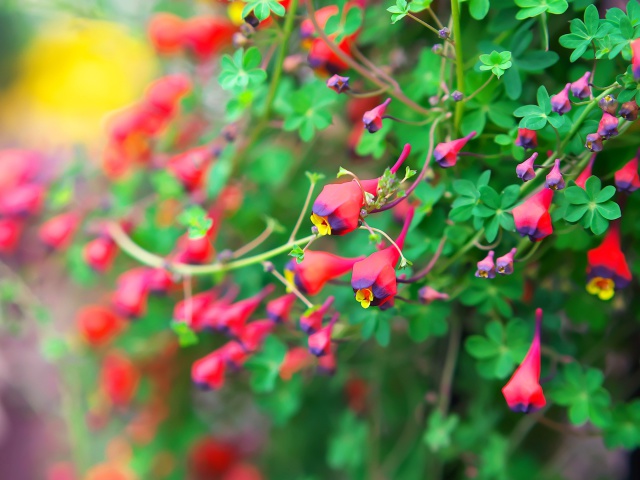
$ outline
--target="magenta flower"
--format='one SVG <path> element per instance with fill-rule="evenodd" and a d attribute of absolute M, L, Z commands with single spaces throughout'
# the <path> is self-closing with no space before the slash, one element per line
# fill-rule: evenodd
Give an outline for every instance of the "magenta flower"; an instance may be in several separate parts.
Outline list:
<path fill-rule="evenodd" d="M 571 84 L 567 83 L 565 87 L 562 91 L 557 94 L 552 96 L 550 100 L 551 101 L 552 111 L 558 113 L 559 115 L 563 115 L 571 110 L 571 103 L 568 95 Z"/>
<path fill-rule="evenodd" d="M 346 91 L 350 91 L 349 81 L 349 77 L 345 77 L 335 74 L 327 80 L 326 86 L 333 90 L 339 94 Z"/>
<path fill-rule="evenodd" d="M 339 315 L 337 312 L 332 318 L 328 324 L 309 336 L 308 339 L 309 352 L 318 357 L 326 355 L 331 352 L 331 338 L 334 324 L 337 322 Z"/>
<path fill-rule="evenodd" d="M 617 136 L 619 132 L 617 131 L 618 123 L 618 118 L 615 116 L 606 112 L 603 112 L 601 119 L 599 123 L 597 133 L 606 140 L 613 136 Z"/>
<path fill-rule="evenodd" d="M 312 334 L 319 330 L 322 326 L 323 318 L 333 303 L 336 297 L 330 296 L 325 300 L 322 306 L 312 308 L 306 311 L 300 318 L 299 324 L 302 331 L 308 334 Z"/>
<path fill-rule="evenodd" d="M 613 95 L 607 95 L 599 100 L 598 105 L 602 111 L 610 114 L 615 116 L 618 105 L 618 100 Z"/>
<path fill-rule="evenodd" d="M 517 248 L 512 248 L 508 253 L 500 257 L 496 261 L 496 269 L 499 274 L 504 275 L 509 275 L 513 273 L 514 269 L 513 265 L 514 261 L 514 257 L 517 251 Z"/>
<path fill-rule="evenodd" d="M 592 171 L 593 165 L 597 154 L 593 154 L 591 157 L 589 162 L 582 172 L 578 176 L 575 181 L 576 185 L 584 189 L 586 181 L 592 175 Z"/>
<path fill-rule="evenodd" d="M 524 182 L 529 181 L 535 178 L 534 163 L 538 156 L 538 153 L 533 153 L 531 157 L 521 163 L 517 165 L 516 170 L 517 177 L 522 179 Z"/>
<path fill-rule="evenodd" d="M 521 147 L 525 149 L 533 149 L 538 146 L 537 137 L 537 131 L 524 128 L 518 128 L 518 132 L 516 142 L 515 140 L 515 145 Z"/>
<path fill-rule="evenodd" d="M 564 179 L 560 170 L 560 159 L 556 159 L 553 167 L 550 172 L 546 177 L 545 185 L 547 189 L 556 190 L 560 190 L 565 188 L 565 183 Z"/>
<path fill-rule="evenodd" d="M 449 300 L 449 294 L 439 292 L 429 286 L 425 286 L 420 289 L 418 293 L 420 303 L 428 305 L 434 301 L 445 300 Z"/>
<path fill-rule="evenodd" d="M 516 207 L 512 211 L 517 232 L 522 236 L 528 236 L 532 242 L 539 241 L 553 233 L 553 228 L 549 210 L 553 197 L 553 191 L 545 188 L 543 188 Z"/>
<path fill-rule="evenodd" d="M 640 39 L 636 39 L 631 42 L 632 56 L 632 70 L 634 78 L 636 81 L 640 80 Z"/>
<path fill-rule="evenodd" d="M 491 279 L 495 277 L 496 273 L 495 265 L 494 260 L 494 251 L 489 251 L 488 255 L 482 260 L 477 263 L 477 270 L 475 276 L 479 278 L 487 278 Z"/>
<path fill-rule="evenodd" d="M 615 185 L 619 191 L 630 193 L 640 188 L 640 178 L 638 172 L 638 163 L 639 165 L 638 157 L 636 156 L 628 162 L 620 169 L 615 174 Z"/>
<path fill-rule="evenodd" d="M 638 106 L 635 100 L 631 100 L 622 104 L 618 113 L 619 116 L 628 121 L 635 121 L 638 116 Z"/>
<path fill-rule="evenodd" d="M 598 152 L 602 151 L 603 147 L 602 143 L 603 139 L 598 133 L 592 133 L 587 135 L 586 140 L 585 147 L 593 152 Z"/>
<path fill-rule="evenodd" d="M 580 99 L 590 98 L 591 94 L 591 90 L 589 84 L 589 79 L 591 75 L 591 71 L 587 71 L 582 77 L 576 81 L 572 83 L 570 87 L 572 95 Z"/>
<path fill-rule="evenodd" d="M 388 105 L 391 101 L 391 98 L 387 98 L 383 103 L 377 106 L 371 110 L 366 112 L 363 116 L 363 122 L 365 129 L 371 133 L 377 132 L 382 126 L 382 120 L 385 114 L 386 109 Z"/>
<path fill-rule="evenodd" d="M 465 146 L 467 142 L 475 136 L 477 132 L 473 131 L 466 136 L 452 141 L 440 143 L 437 145 L 434 151 L 434 158 L 439 165 L 444 168 L 448 168 L 454 166 L 457 161 L 459 151 Z"/>

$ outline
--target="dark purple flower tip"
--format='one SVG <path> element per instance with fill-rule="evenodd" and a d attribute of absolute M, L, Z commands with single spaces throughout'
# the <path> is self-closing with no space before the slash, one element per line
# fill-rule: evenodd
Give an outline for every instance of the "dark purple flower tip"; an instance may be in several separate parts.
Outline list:
<path fill-rule="evenodd" d="M 590 98 L 591 92 L 589 84 L 589 79 L 591 75 L 591 71 L 588 71 L 579 79 L 571 84 L 571 91 L 572 95 L 580 99 Z"/>
<path fill-rule="evenodd" d="M 615 115 L 618 105 L 618 100 L 614 96 L 609 94 L 605 96 L 599 100 L 598 105 L 602 111 L 607 113 L 611 115 Z"/>
<path fill-rule="evenodd" d="M 618 124 L 618 119 L 617 117 L 606 112 L 603 112 L 602 117 L 599 123 L 597 133 L 601 136 L 606 140 L 613 136 L 617 136 L 619 132 L 617 128 Z"/>
<path fill-rule="evenodd" d="M 551 101 L 552 111 L 562 115 L 566 113 L 571 110 L 571 105 L 568 94 L 571 84 L 567 83 L 565 87 L 562 91 L 557 94 L 552 96 L 550 100 Z"/>
<path fill-rule="evenodd" d="M 517 177 L 522 179 L 524 182 L 529 181 L 535 178 L 534 163 L 538 156 L 538 153 L 533 153 L 530 158 L 517 165 L 516 170 Z"/>
<path fill-rule="evenodd" d="M 638 116 L 638 106 L 635 100 L 631 100 L 622 104 L 618 113 L 620 117 L 628 121 L 635 121 Z"/>
<path fill-rule="evenodd" d="M 451 98 L 456 102 L 458 102 L 462 100 L 464 96 L 463 95 L 462 93 L 456 90 L 451 94 Z"/>
<path fill-rule="evenodd" d="M 491 279 L 496 276 L 496 272 L 494 260 L 494 251 L 490 251 L 487 256 L 482 260 L 477 263 L 477 270 L 475 276 L 479 278 L 487 278 Z"/>
<path fill-rule="evenodd" d="M 587 135 L 586 140 L 585 147 L 593 152 L 598 152 L 602 151 L 603 147 L 602 143 L 603 139 L 598 133 L 594 133 Z"/>
<path fill-rule="evenodd" d="M 556 159 L 554 165 L 554 166 L 550 172 L 546 177 L 545 186 L 552 190 L 560 190 L 565 188 L 565 183 L 564 179 L 560 170 L 560 159 Z"/>
<path fill-rule="evenodd" d="M 438 31 L 439 38 L 446 39 L 450 37 L 450 29 L 446 27 L 445 27 Z"/>
<path fill-rule="evenodd" d="M 499 274 L 504 275 L 509 275 L 513 273 L 514 269 L 513 265 L 514 259 L 515 253 L 516 255 L 517 249 L 513 247 L 510 252 L 500 257 L 496 261 L 496 269 Z"/>
<path fill-rule="evenodd" d="M 329 78 L 326 84 L 329 88 L 333 90 L 339 94 L 346 91 L 350 91 L 349 81 L 349 77 L 344 77 L 336 74 Z"/>
<path fill-rule="evenodd" d="M 518 128 L 518 135 L 514 145 L 519 146 L 525 149 L 533 149 L 538 146 L 537 137 L 537 131 L 524 128 Z"/>

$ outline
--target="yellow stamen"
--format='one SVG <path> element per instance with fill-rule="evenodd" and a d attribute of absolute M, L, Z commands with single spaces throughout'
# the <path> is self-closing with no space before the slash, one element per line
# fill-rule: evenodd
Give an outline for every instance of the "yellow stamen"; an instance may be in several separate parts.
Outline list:
<path fill-rule="evenodd" d="M 292 284 L 290 285 L 295 285 L 294 279 L 295 275 L 293 271 L 285 268 L 284 272 L 284 276 L 288 283 Z M 291 294 L 292 290 L 289 286 L 286 286 L 286 292 Z"/>
<path fill-rule="evenodd" d="M 331 227 L 326 217 L 317 216 L 314 212 L 310 217 L 313 224 L 317 227 L 319 235 L 331 235 Z"/>
<path fill-rule="evenodd" d="M 608 300 L 613 297 L 615 292 L 614 288 L 615 284 L 611 278 L 595 277 L 586 285 L 586 289 L 589 293 L 593 295 L 597 295 L 601 300 Z"/>
<path fill-rule="evenodd" d="M 357 290 L 355 296 L 356 300 L 361 304 L 362 308 L 368 308 L 373 300 L 374 298 L 372 291 L 369 287 L 365 289 L 361 289 Z"/>

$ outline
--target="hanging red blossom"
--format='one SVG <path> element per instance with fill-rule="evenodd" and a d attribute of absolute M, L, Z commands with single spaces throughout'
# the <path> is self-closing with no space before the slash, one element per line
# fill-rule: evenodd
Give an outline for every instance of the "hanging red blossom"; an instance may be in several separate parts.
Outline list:
<path fill-rule="evenodd" d="M 300 318 L 299 324 L 302 331 L 308 334 L 311 334 L 317 331 L 322 327 L 323 319 L 335 299 L 333 296 L 329 296 L 321 306 L 307 310 Z"/>
<path fill-rule="evenodd" d="M 638 173 L 638 157 L 636 156 L 624 165 L 622 168 L 615 172 L 615 185 L 619 191 L 630 193 L 640 188 L 640 177 Z"/>
<path fill-rule="evenodd" d="M 326 283 L 331 280 L 339 277 L 350 271 L 353 265 L 364 257 L 349 258 L 337 256 L 327 252 L 306 250 L 303 261 L 299 263 L 295 260 L 289 261 L 285 267 L 285 278 L 305 294 L 313 296 L 320 292 Z"/>
<path fill-rule="evenodd" d="M 592 174 L 593 165 L 595 161 L 596 155 L 597 154 L 593 154 L 590 159 L 588 164 L 575 180 L 576 185 L 584 189 L 586 181 Z"/>
<path fill-rule="evenodd" d="M 63 249 L 67 247 L 71 241 L 79 225 L 81 218 L 76 212 L 67 212 L 53 217 L 41 225 L 38 234 L 41 241 L 50 248 L 55 249 Z"/>
<path fill-rule="evenodd" d="M 591 294 L 596 295 L 602 300 L 609 300 L 615 295 L 615 289 L 620 289 L 626 287 L 633 278 L 624 254 L 621 249 L 620 241 L 619 220 L 611 222 L 608 232 L 602 242 L 597 248 L 589 250 L 587 254 L 588 263 L 587 270 L 587 291 Z"/>
<path fill-rule="evenodd" d="M 277 323 L 288 323 L 290 319 L 290 313 L 297 298 L 294 293 L 289 293 L 268 302 L 266 308 L 268 318 Z"/>
<path fill-rule="evenodd" d="M 553 229 L 549 210 L 553 197 L 553 191 L 545 188 L 540 190 L 512 210 L 516 231 L 522 236 L 528 236 L 531 241 L 539 241 L 552 233 Z"/>
<path fill-rule="evenodd" d="M 465 146 L 467 142 L 475 136 L 477 132 L 473 131 L 466 136 L 456 140 L 440 143 L 435 147 L 433 155 L 437 163 L 444 168 L 455 166 L 458 158 L 459 151 Z"/>
<path fill-rule="evenodd" d="M 98 305 L 91 305 L 83 307 L 79 310 L 76 316 L 76 322 L 78 331 L 83 340 L 92 347 L 97 347 L 109 343 L 117 334 L 121 332 L 125 325 L 123 320 L 110 309 L 106 307 Z"/>
<path fill-rule="evenodd" d="M 331 350 L 331 338 L 334 326 L 340 314 L 336 313 L 332 318 L 328 324 L 309 336 L 308 339 L 308 345 L 310 353 L 318 357 L 320 357 L 329 354 Z"/>

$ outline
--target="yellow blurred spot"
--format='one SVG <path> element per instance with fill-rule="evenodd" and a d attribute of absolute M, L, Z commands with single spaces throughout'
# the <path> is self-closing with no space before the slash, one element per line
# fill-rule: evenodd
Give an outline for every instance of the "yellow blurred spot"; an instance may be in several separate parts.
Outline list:
<path fill-rule="evenodd" d="M 292 270 L 286 269 L 284 271 L 284 276 L 287 282 L 291 285 L 295 285 L 295 274 Z M 292 289 L 287 284 L 286 288 L 286 292 L 288 293 L 292 292 Z"/>
<path fill-rule="evenodd" d="M 132 36 L 124 27 L 110 22 L 66 17 L 58 17 L 42 27 L 23 55 L 20 66 L 21 75 L 16 80 L 13 86 L 0 97 L 3 107 L 0 117 L 0 127 L 2 134 L 20 143 L 38 142 L 41 146 L 43 140 L 51 143 L 92 142 L 104 135 L 102 120 L 108 112 L 124 107 L 140 98 L 146 85 L 153 77 L 156 71 L 155 57 L 151 48 L 143 41 Z"/>
<path fill-rule="evenodd" d="M 234 25 L 239 26 L 243 24 L 244 20 L 242 14 L 242 12 L 246 4 L 245 2 L 239 1 L 234 1 L 229 4 L 227 10 L 227 14 L 229 18 Z"/>
<path fill-rule="evenodd" d="M 374 296 L 370 287 L 365 289 L 361 289 L 357 290 L 355 295 L 356 301 L 358 301 L 363 308 L 368 308 L 373 300 Z"/>
<path fill-rule="evenodd" d="M 614 289 L 615 284 L 613 280 L 609 278 L 595 277 L 587 284 L 586 289 L 589 293 L 593 295 L 597 295 L 601 300 L 608 300 L 613 297 L 615 292 Z"/>
<path fill-rule="evenodd" d="M 331 235 L 331 227 L 328 221 L 327 217 L 318 216 L 314 212 L 310 217 L 313 224 L 317 227 L 319 235 Z"/>

